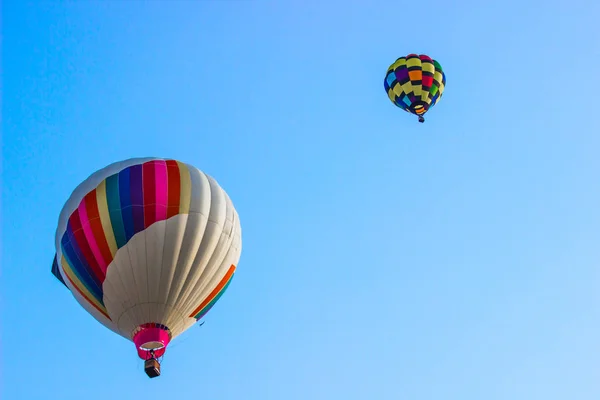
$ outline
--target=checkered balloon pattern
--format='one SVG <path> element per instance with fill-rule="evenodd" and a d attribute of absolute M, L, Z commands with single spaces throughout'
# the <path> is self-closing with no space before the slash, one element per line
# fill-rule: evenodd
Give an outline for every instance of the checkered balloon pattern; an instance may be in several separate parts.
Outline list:
<path fill-rule="evenodd" d="M 388 69 L 384 82 L 384 86 L 390 100 L 397 106 L 408 112 L 418 116 L 423 120 L 422 116 L 433 106 L 439 101 L 444 91 L 446 80 L 445 75 L 440 64 L 426 55 L 409 54 L 408 56 L 398 58 Z"/>

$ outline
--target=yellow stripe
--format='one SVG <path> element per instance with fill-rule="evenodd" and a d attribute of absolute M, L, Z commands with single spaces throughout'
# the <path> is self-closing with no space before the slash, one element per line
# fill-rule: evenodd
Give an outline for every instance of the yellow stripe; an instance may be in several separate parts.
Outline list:
<path fill-rule="evenodd" d="M 75 285 L 78 290 L 85 295 L 86 298 L 96 306 L 105 313 L 108 314 L 106 308 L 96 300 L 94 296 L 88 291 L 84 284 L 80 281 L 76 275 L 71 269 L 66 259 L 63 254 L 61 261 L 63 270 L 69 278 Z"/>
<path fill-rule="evenodd" d="M 393 102 L 395 101 L 395 97 L 396 97 L 393 90 L 392 89 L 391 87 L 389 90 L 388 88 L 388 95 L 389 99 Z"/>
<path fill-rule="evenodd" d="M 422 71 L 432 73 L 430 74 L 435 74 L 435 68 L 433 64 L 429 62 L 423 62 L 421 67 Z"/>
<path fill-rule="evenodd" d="M 393 87 L 393 93 L 398 97 L 400 97 L 404 91 L 403 90 L 403 85 L 397 84 Z"/>
<path fill-rule="evenodd" d="M 408 81 L 408 82 L 402 85 L 401 86 L 402 91 L 407 94 L 411 93 L 413 90 L 413 86 L 411 82 L 412 81 Z"/>
<path fill-rule="evenodd" d="M 101 223 L 104 233 L 107 242 L 113 258 L 114 258 L 118 248 L 116 242 L 109 213 L 106 192 L 106 182 L 104 179 L 96 189 L 98 207 Z"/>
<path fill-rule="evenodd" d="M 435 71 L 434 76 L 434 80 L 436 80 L 440 85 L 442 84 L 443 76 L 441 72 L 437 71 Z"/>
<path fill-rule="evenodd" d="M 177 161 L 180 173 L 180 203 L 179 214 L 188 214 L 190 209 L 191 199 L 191 179 L 189 170 L 187 166 L 183 163 Z"/>
<path fill-rule="evenodd" d="M 392 64 L 391 69 L 395 70 L 396 69 L 401 66 L 407 65 L 406 64 L 406 60 L 405 58 L 401 58 L 403 59 L 398 60 Z"/>
<path fill-rule="evenodd" d="M 421 66 L 421 61 L 419 57 L 415 57 L 407 60 L 407 67 L 411 68 L 409 67 Z"/>
<path fill-rule="evenodd" d="M 422 92 L 422 85 L 420 84 L 415 84 L 417 85 L 413 85 L 413 92 L 416 98 L 421 98 Z"/>

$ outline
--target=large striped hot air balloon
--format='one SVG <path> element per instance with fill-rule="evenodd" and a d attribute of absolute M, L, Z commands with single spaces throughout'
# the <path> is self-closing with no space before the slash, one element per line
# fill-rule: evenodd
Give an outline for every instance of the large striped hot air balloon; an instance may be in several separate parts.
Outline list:
<path fill-rule="evenodd" d="M 209 311 L 230 284 L 241 254 L 241 228 L 238 215 L 229 197 L 216 181 L 193 166 L 172 159 L 138 158 L 112 164 L 94 173 L 76 188 L 61 211 L 55 238 L 56 252 L 52 272 L 72 293 L 76 300 L 105 327 L 134 342 L 139 356 L 145 360 L 146 373 L 151 377 L 160 375 L 160 360 L 170 341 L 189 328 Z"/>
<path fill-rule="evenodd" d="M 384 87 L 389 98 L 396 106 L 408 112 L 418 116 L 420 122 L 424 122 L 424 114 L 439 101 L 443 94 L 446 82 L 446 78 L 441 66 L 438 61 L 432 59 L 426 55 L 409 54 L 408 56 L 398 58 L 388 69 L 384 81 Z"/>

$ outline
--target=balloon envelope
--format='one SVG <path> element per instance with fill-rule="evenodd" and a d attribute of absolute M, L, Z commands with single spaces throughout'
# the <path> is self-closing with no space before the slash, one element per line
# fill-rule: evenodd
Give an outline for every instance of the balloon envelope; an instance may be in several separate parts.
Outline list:
<path fill-rule="evenodd" d="M 147 360 L 151 355 L 161 356 L 171 340 L 186 330 L 207 313 L 230 284 L 241 254 L 241 228 L 238 215 L 229 197 L 214 179 L 192 166 L 175 160 L 154 158 L 137 158 L 112 164 L 94 173 L 76 188 L 61 211 L 55 239 L 56 251 L 52 272 L 72 293 L 78 302 L 104 326 L 135 343 L 140 357 Z"/>
<path fill-rule="evenodd" d="M 424 121 L 423 115 L 438 102 L 444 91 L 446 82 L 446 78 L 441 66 L 438 61 L 432 59 L 426 55 L 409 54 L 408 56 L 398 58 L 394 63 L 389 66 L 384 81 L 384 87 L 389 98 L 396 106 L 419 117 L 420 122 Z"/>

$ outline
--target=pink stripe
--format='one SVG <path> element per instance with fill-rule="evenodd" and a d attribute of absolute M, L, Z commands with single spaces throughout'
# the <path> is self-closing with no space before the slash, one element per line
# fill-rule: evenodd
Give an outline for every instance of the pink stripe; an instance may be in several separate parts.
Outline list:
<path fill-rule="evenodd" d="M 165 161 L 156 161 L 155 166 L 155 177 L 156 199 L 157 206 L 156 207 L 156 220 L 159 221 L 165 220 L 167 217 L 168 195 L 168 190 L 167 169 Z"/>
<path fill-rule="evenodd" d="M 92 231 L 87 214 L 85 197 L 81 202 L 78 208 L 80 219 L 82 223 L 82 228 L 84 232 L 86 239 L 93 254 L 103 273 L 106 274 L 107 264 L 103 258 L 100 250 Z"/>

